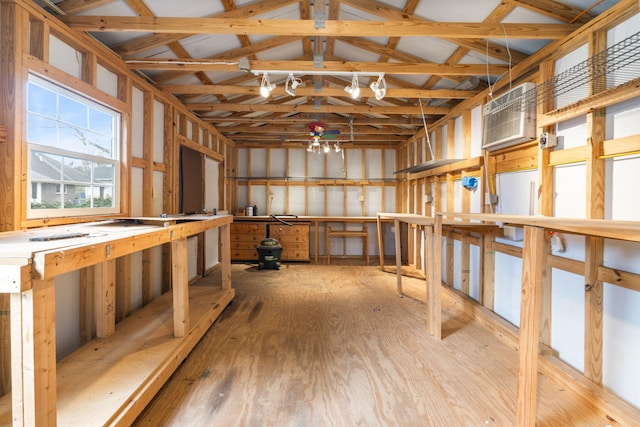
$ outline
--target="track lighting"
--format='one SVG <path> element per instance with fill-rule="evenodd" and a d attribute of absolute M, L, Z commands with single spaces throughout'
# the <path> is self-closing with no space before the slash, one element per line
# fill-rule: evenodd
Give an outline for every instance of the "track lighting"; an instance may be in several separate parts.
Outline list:
<path fill-rule="evenodd" d="M 381 75 L 376 82 L 372 82 L 370 85 L 371 90 L 374 92 L 375 97 L 377 100 L 381 100 L 385 97 L 387 88 L 386 83 L 385 77 Z"/>
<path fill-rule="evenodd" d="M 350 95 L 352 99 L 355 99 L 359 97 L 360 91 L 358 79 L 358 75 L 354 74 L 352 78 L 352 81 L 351 86 L 346 86 L 344 90 Z"/>
<path fill-rule="evenodd" d="M 288 95 L 292 96 L 296 96 L 295 91 L 298 86 L 302 83 L 302 80 L 294 77 L 293 73 L 290 73 L 285 83 L 285 91 Z"/>
<path fill-rule="evenodd" d="M 324 149 L 324 153 L 329 153 L 331 149 L 328 142 L 325 142 L 325 145 L 323 149 Z"/>
<path fill-rule="evenodd" d="M 339 142 L 335 142 L 334 147 L 336 153 L 340 152 L 341 150 L 341 146 L 340 148 Z"/>
<path fill-rule="evenodd" d="M 267 73 L 264 73 L 262 79 L 260 89 L 260 93 L 262 97 L 267 98 L 270 96 L 272 90 L 275 89 L 276 85 L 270 83 L 269 78 Z"/>

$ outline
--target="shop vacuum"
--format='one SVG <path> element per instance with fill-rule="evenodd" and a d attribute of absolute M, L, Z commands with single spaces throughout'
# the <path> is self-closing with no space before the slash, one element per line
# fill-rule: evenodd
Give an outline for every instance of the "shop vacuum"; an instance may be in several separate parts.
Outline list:
<path fill-rule="evenodd" d="M 267 269 L 279 270 L 281 263 L 281 256 L 283 248 L 277 239 L 271 238 L 269 237 L 270 231 L 270 224 L 266 224 L 266 238 L 262 240 L 256 249 L 258 256 L 258 270 Z M 292 224 L 282 220 L 274 215 L 271 215 L 272 218 L 288 226 L 292 226 Z"/>

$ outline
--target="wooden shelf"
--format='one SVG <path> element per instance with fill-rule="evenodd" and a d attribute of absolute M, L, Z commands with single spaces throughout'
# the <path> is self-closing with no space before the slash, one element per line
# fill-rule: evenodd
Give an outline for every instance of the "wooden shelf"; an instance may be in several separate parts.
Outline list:
<path fill-rule="evenodd" d="M 98 426 L 118 424 L 130 424 L 193 348 L 234 296 L 234 291 L 202 286 L 190 286 L 189 291 L 190 312 L 189 319 L 191 327 L 189 333 L 184 339 L 173 337 L 172 302 L 172 293 L 166 293 L 118 324 L 115 333 L 107 338 L 93 339 L 57 363 L 57 398 L 58 426 Z M 0 425 L 11 425 L 11 400 L 9 394 L 0 399 Z"/>

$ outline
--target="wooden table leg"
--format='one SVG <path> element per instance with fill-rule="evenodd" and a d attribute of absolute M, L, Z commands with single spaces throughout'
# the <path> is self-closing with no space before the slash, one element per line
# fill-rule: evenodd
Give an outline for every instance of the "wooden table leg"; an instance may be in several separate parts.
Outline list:
<path fill-rule="evenodd" d="M 111 336 L 115 333 L 115 288 L 115 272 L 116 260 L 109 260 L 95 265 L 95 270 L 96 292 L 97 296 L 96 301 L 96 336 L 100 338 Z"/>
<path fill-rule="evenodd" d="M 377 235 L 378 241 L 379 257 L 380 269 L 383 270 L 384 268 L 384 255 L 383 232 L 383 225 L 382 223 L 379 215 L 377 215 Z"/>
<path fill-rule="evenodd" d="M 55 326 L 55 279 L 33 280 L 33 289 L 11 295 L 12 387 L 12 397 L 13 425 L 48 426 L 56 426 L 57 412 Z"/>
<path fill-rule="evenodd" d="M 320 222 L 316 221 L 314 222 L 315 226 L 315 262 L 316 266 L 318 264 L 319 256 L 319 223 Z"/>
<path fill-rule="evenodd" d="M 171 242 L 171 261 L 173 304 L 174 337 L 183 337 L 187 335 L 189 331 L 189 310 L 188 287 L 188 251 L 187 238 L 185 237 Z"/>
<path fill-rule="evenodd" d="M 222 281 L 221 286 L 222 289 L 228 290 L 232 288 L 231 275 L 231 268 L 230 227 L 229 223 L 224 225 L 220 226 L 220 256 L 222 277 L 221 278 Z"/>
<path fill-rule="evenodd" d="M 401 246 L 401 241 L 400 222 L 398 219 L 394 219 L 395 241 L 396 262 L 397 274 L 397 292 L 399 296 L 403 296 L 402 283 Z"/>
<path fill-rule="evenodd" d="M 540 336 L 542 279 L 544 258 L 544 229 L 539 227 L 524 226 L 524 240 L 522 262 L 522 278 L 520 328 L 519 344 L 518 383 L 516 409 L 516 421 L 518 427 L 535 426 L 536 418 L 538 358 L 539 340 Z"/>
<path fill-rule="evenodd" d="M 435 339 L 440 340 L 442 335 L 441 304 L 441 284 L 442 254 L 442 215 L 435 215 L 433 229 L 429 226 L 426 226 L 427 234 L 432 236 L 427 238 L 428 242 L 424 248 L 428 248 L 431 255 L 432 263 L 430 267 L 430 271 L 427 275 L 429 279 L 427 306 L 428 312 L 428 326 L 429 332 Z"/>

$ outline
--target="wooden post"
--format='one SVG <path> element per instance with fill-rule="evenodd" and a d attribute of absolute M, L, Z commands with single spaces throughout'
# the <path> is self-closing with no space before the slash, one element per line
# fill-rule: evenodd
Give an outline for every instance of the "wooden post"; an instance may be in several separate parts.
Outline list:
<path fill-rule="evenodd" d="M 116 321 L 120 321 L 129 315 L 131 311 L 131 256 L 127 255 L 116 259 Z"/>
<path fill-rule="evenodd" d="M 397 290 L 398 296 L 403 296 L 402 285 L 402 267 L 401 256 L 402 258 L 401 249 L 401 245 L 400 238 L 401 240 L 400 231 L 400 222 L 398 219 L 394 219 L 395 243 L 396 260 L 397 276 Z"/>
<path fill-rule="evenodd" d="M 12 416 L 14 425 L 43 426 L 56 426 L 57 412 L 55 326 L 55 279 L 33 280 L 33 288 L 24 292 L 11 294 L 11 336 L 13 352 L 12 356 Z"/>
<path fill-rule="evenodd" d="M 425 246 L 429 248 L 429 258 L 432 259 L 432 264 L 429 268 L 430 272 L 428 275 L 430 283 L 428 285 L 427 312 L 427 316 L 429 333 L 437 340 L 441 340 L 441 296 L 440 296 L 442 260 L 442 215 L 437 214 L 434 218 L 433 230 L 431 226 L 427 226 L 428 234 L 427 238 L 428 242 Z"/>
<path fill-rule="evenodd" d="M 96 303 L 96 333 L 97 337 L 107 337 L 111 335 L 115 332 L 115 316 L 116 312 L 115 307 L 115 260 L 109 260 L 95 265 L 95 275 L 96 285 L 95 287 L 97 296 Z"/>
<path fill-rule="evenodd" d="M 377 235 L 378 241 L 379 255 L 380 269 L 383 270 L 384 268 L 384 256 L 383 231 L 383 226 L 379 213 L 377 216 Z"/>
<path fill-rule="evenodd" d="M 489 235 L 482 235 L 482 245 L 481 258 L 482 270 L 481 289 L 480 296 L 482 305 L 492 311 L 494 310 L 495 290 L 495 252 L 493 248 L 494 237 Z"/>
<path fill-rule="evenodd" d="M 221 288 L 227 290 L 231 289 L 231 264 L 230 233 L 230 224 L 225 224 L 220 227 L 220 243 L 221 269 Z"/>
<path fill-rule="evenodd" d="M 79 306 L 80 314 L 79 324 L 80 336 L 80 341 L 82 345 L 95 337 L 95 323 L 96 319 L 95 314 L 95 266 L 91 266 L 80 269 L 80 278 L 79 282 L 80 290 Z M 129 258 L 127 256 L 122 258 Z"/>
<path fill-rule="evenodd" d="M 522 266 L 521 309 L 519 347 L 518 382 L 516 410 L 516 425 L 522 427 L 535 426 L 536 422 L 538 356 L 541 322 L 541 301 L 544 259 L 544 229 L 539 227 L 525 226 Z"/>
<path fill-rule="evenodd" d="M 187 238 L 185 237 L 171 242 L 171 263 L 172 284 L 174 332 L 174 337 L 183 337 L 187 335 L 189 331 L 189 308 L 188 285 L 188 251 Z"/>

